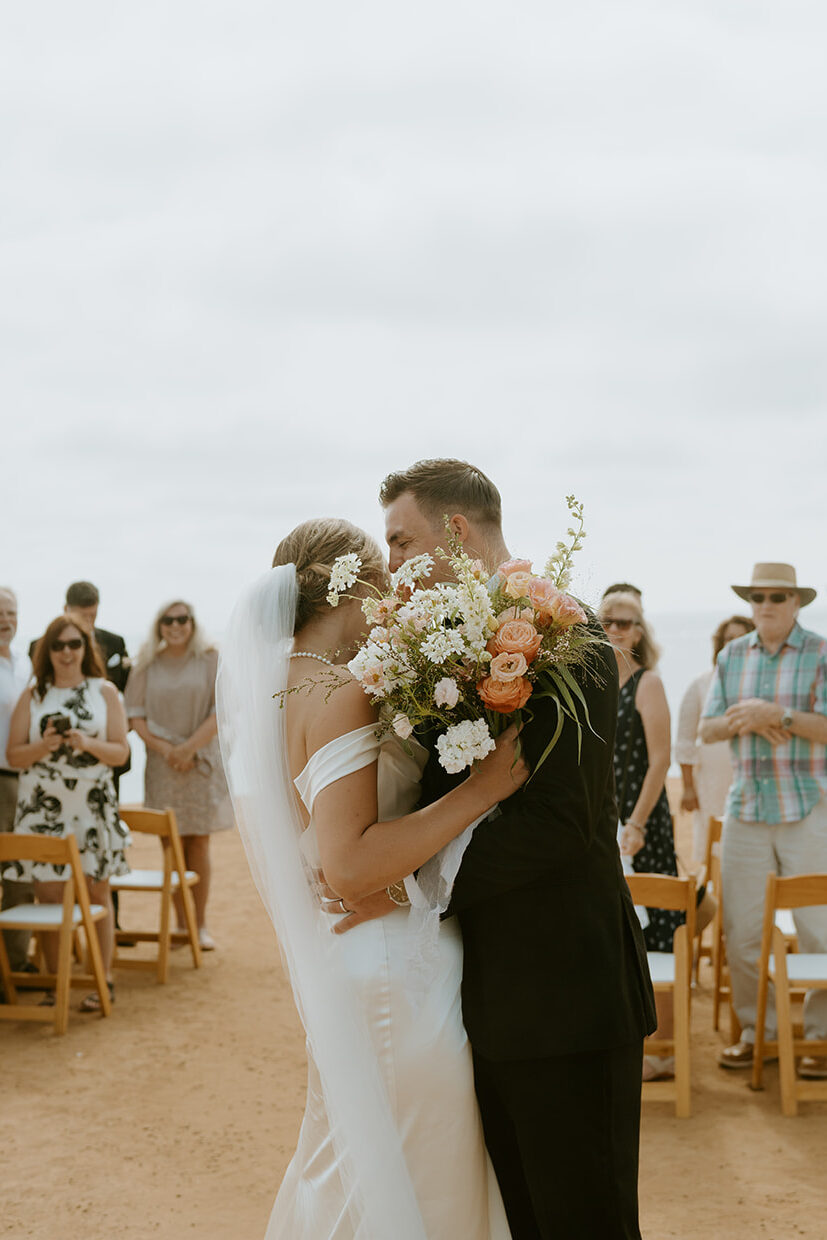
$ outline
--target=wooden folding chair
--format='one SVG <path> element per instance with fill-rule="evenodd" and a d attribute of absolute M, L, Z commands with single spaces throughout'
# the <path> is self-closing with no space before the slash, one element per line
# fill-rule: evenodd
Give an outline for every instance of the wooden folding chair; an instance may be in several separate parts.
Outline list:
<path fill-rule="evenodd" d="M 72 834 L 65 839 L 46 836 L 2 833 L 0 837 L 0 868 L 11 860 L 25 860 L 67 867 L 68 872 L 63 885 L 63 898 L 60 904 L 37 903 L 22 905 L 0 912 L 0 929 L 25 929 L 36 933 L 58 932 L 58 969 L 56 975 L 45 972 L 36 975 L 11 971 L 3 938 L 0 933 L 0 970 L 7 1003 L 0 1006 L 0 1019 L 52 1022 L 56 1034 L 64 1034 L 68 1026 L 70 986 L 94 986 L 99 996 L 102 1016 L 110 1016 L 111 1004 L 95 923 L 106 916 L 106 908 L 90 903 L 76 839 Z M 55 987 L 55 1006 L 50 1007 L 19 1003 L 18 987 Z M 80 927 L 84 929 L 91 973 L 72 974 L 72 950 L 75 931 Z"/>
<path fill-rule="evenodd" d="M 795 1055 L 827 1055 L 827 1040 L 808 1040 L 796 1035 L 792 1017 L 792 998 L 813 989 L 827 989 L 827 953 L 790 952 L 788 938 L 777 920 L 778 911 L 827 905 L 827 874 L 809 874 L 782 878 L 770 872 L 767 879 L 758 990 L 755 1046 L 751 1084 L 754 1089 L 762 1089 L 764 1055 L 778 1051 L 782 1111 L 785 1116 L 796 1116 L 798 1100 L 827 1100 L 827 1081 L 799 1080 L 796 1075 Z M 764 1034 L 769 982 L 774 985 L 778 1031 L 777 1042 L 766 1041 Z"/>
<path fill-rule="evenodd" d="M 653 987 L 657 993 L 672 993 L 674 1030 L 672 1039 L 659 1038 L 657 1034 L 645 1040 L 644 1050 L 660 1054 L 673 1054 L 675 1059 L 675 1076 L 673 1081 L 643 1082 L 642 1094 L 643 1100 L 674 1101 L 676 1117 L 684 1118 L 690 1116 L 690 1024 L 692 965 L 692 944 L 694 936 L 696 901 L 696 887 L 693 875 L 681 878 L 654 874 L 633 874 L 626 877 L 635 904 L 651 908 L 679 910 L 685 913 L 686 921 L 675 930 L 672 953 L 648 952 L 647 956 Z"/>
<path fill-rule="evenodd" d="M 132 832 L 156 836 L 161 843 L 163 868 L 159 870 L 136 869 L 126 875 L 112 878 L 110 882 L 113 890 L 160 894 L 160 917 L 158 929 L 149 931 L 118 930 L 115 935 L 116 945 L 126 942 L 153 942 L 158 944 L 157 958 L 148 960 L 132 959 L 116 954 L 114 965 L 119 968 L 155 971 L 159 984 L 167 981 L 171 940 L 189 942 L 194 968 L 200 968 L 202 959 L 191 887 L 199 881 L 198 873 L 186 870 L 183 849 L 174 810 L 168 809 L 161 811 L 135 806 L 120 806 L 119 814 Z M 180 892 L 182 898 L 186 928 L 186 932 L 173 932 L 171 928 L 173 896 Z"/>

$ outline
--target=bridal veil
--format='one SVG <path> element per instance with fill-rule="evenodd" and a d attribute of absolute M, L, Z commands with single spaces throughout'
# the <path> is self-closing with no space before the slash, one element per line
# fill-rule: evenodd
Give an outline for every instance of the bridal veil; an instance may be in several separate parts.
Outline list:
<path fill-rule="evenodd" d="M 286 711 L 276 695 L 287 687 L 297 596 L 296 570 L 292 564 L 271 569 L 242 592 L 231 617 L 221 652 L 217 685 L 217 709 L 221 750 L 238 825 L 256 885 L 274 925 L 308 1043 L 321 1079 L 331 1133 L 343 1169 L 344 1187 L 355 1240 L 426 1240 L 426 1233 L 363 1013 L 340 959 L 340 943 L 321 914 L 300 845 L 302 828 L 287 760 Z"/>

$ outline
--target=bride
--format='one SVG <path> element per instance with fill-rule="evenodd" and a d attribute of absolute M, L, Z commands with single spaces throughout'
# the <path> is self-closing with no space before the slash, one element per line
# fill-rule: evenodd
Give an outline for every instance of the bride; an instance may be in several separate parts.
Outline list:
<path fill-rule="evenodd" d="M 247 589 L 236 606 L 222 650 L 217 689 L 220 742 L 237 818 L 254 877 L 276 930 L 308 1041 L 307 1103 L 296 1152 L 286 1172 L 268 1227 L 267 1240 L 506 1240 L 510 1233 L 484 1142 L 474 1092 L 471 1054 L 460 1016 L 461 940 L 454 918 L 441 921 L 435 954 L 424 952 L 422 930 L 405 906 L 402 882 L 524 782 L 529 772 L 515 754 L 515 733 L 510 730 L 468 779 L 434 804 L 414 812 L 425 750 L 395 740 L 377 742 L 375 710 L 345 666 L 365 632 L 358 599 L 343 599 L 335 610 L 326 603 L 331 565 L 340 554 L 357 553 L 363 580 L 384 585 L 387 572 L 380 548 L 367 534 L 342 520 L 317 520 L 300 525 L 278 547 L 271 570 Z M 389 889 L 387 915 L 362 923 L 343 936 L 330 932 L 337 919 L 323 912 L 314 879 L 319 869 L 339 897 L 334 906 L 345 916 L 347 902 Z M 426 987 L 413 985 L 414 964 L 427 969 Z"/>

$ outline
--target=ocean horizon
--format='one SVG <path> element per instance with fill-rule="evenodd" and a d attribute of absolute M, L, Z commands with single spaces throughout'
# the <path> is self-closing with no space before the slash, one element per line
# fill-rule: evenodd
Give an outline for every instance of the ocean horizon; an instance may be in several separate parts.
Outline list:
<path fill-rule="evenodd" d="M 672 720 L 672 744 L 674 748 L 678 711 L 683 694 L 691 682 L 711 665 L 711 636 L 718 624 L 731 614 L 749 614 L 749 606 L 733 596 L 733 606 L 729 612 L 719 610 L 652 612 L 648 617 L 655 639 L 662 652 L 657 670 L 663 679 Z M 123 804 L 143 802 L 144 744 L 133 732 L 129 736 L 132 753 L 132 769 L 120 779 L 120 797 Z M 827 607 L 815 605 L 802 610 L 799 620 L 803 626 L 827 636 Z M 128 648 L 133 658 L 145 637 L 145 632 L 124 634 Z M 14 643 L 19 650 L 27 649 L 30 640 L 39 634 L 28 634 Z M 679 767 L 674 762 L 669 774 L 679 774 Z M 220 648 L 220 634 L 217 639 Z"/>

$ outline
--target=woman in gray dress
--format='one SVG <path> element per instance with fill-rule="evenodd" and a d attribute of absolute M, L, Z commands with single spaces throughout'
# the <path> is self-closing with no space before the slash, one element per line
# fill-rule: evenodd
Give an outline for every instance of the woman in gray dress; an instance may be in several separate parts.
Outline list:
<path fill-rule="evenodd" d="M 192 606 L 178 599 L 163 606 L 155 616 L 149 636 L 139 654 L 128 682 L 125 697 L 129 723 L 146 745 L 145 804 L 149 807 L 174 809 L 182 838 L 187 868 L 195 871 L 201 880 L 193 889 L 201 949 L 212 950 L 215 945 L 205 923 L 211 873 L 209 835 L 233 826 L 232 812 L 219 751 L 215 710 L 215 686 L 218 652 L 199 629 Z M 179 928 L 184 928 L 183 905 L 176 901 Z"/>

